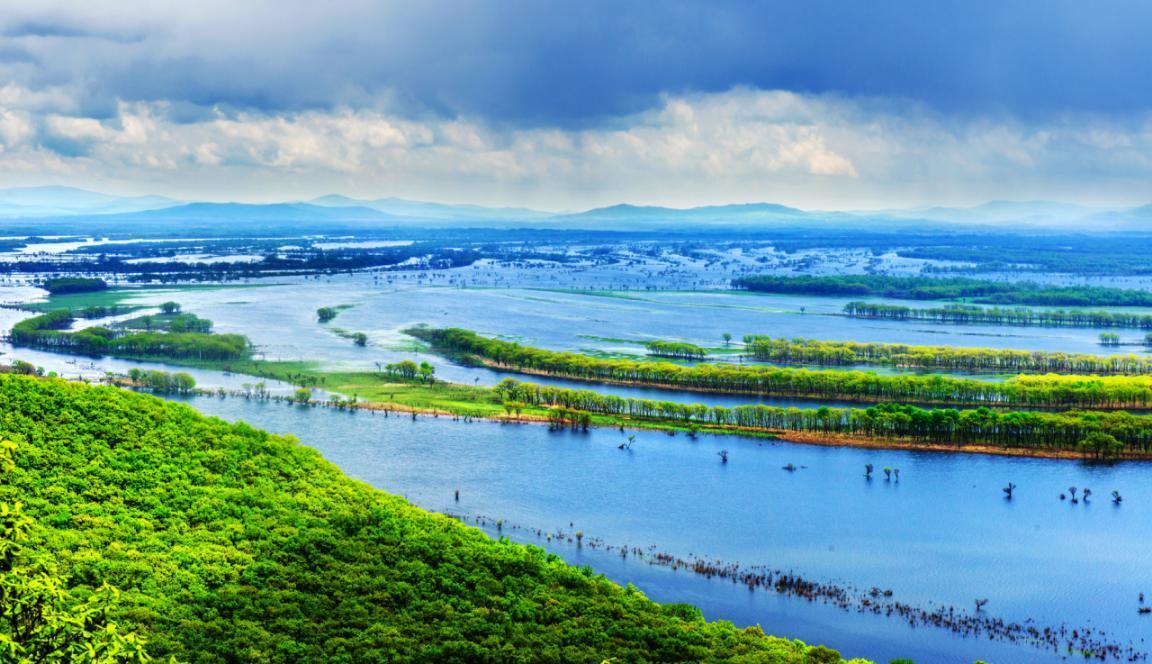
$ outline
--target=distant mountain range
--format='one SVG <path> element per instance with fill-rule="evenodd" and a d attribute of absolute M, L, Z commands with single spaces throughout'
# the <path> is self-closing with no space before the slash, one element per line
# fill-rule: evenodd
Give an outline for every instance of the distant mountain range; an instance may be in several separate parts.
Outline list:
<path fill-rule="evenodd" d="M 126 225 L 156 223 L 188 223 L 202 228 L 227 223 L 257 223 L 290 222 L 296 225 L 345 223 L 357 226 L 437 226 L 572 228 L 611 230 L 714 227 L 728 227 L 752 230 L 782 225 L 903 226 L 912 223 L 1003 225 L 1071 230 L 1152 230 L 1152 205 L 1130 208 L 1093 207 L 1049 201 L 994 201 L 968 208 L 937 207 L 867 211 L 808 211 L 773 203 L 755 203 L 676 208 L 622 204 L 569 213 L 556 213 L 524 208 L 435 203 L 397 198 L 359 199 L 333 194 L 305 201 L 261 204 L 180 201 L 162 196 L 117 196 L 63 186 L 0 189 L 0 219 L 27 221 L 53 219 L 72 227 L 97 221 Z"/>
<path fill-rule="evenodd" d="M 823 218 L 830 215 L 823 213 L 812 213 L 782 205 L 766 203 L 752 203 L 697 207 L 684 209 L 650 206 L 638 206 L 623 204 L 594 209 L 578 213 L 554 216 L 553 219 L 559 221 L 599 221 L 608 222 L 623 221 L 644 222 L 677 221 L 688 221 L 700 223 L 718 223 L 760 220 L 806 220 L 818 216 Z"/>
<path fill-rule="evenodd" d="M 392 197 L 368 200 L 356 199 L 336 194 L 331 194 L 307 201 L 311 205 L 328 207 L 345 208 L 360 207 L 373 209 L 396 217 L 416 219 L 465 220 L 492 220 L 496 219 L 505 221 L 549 218 L 554 214 L 525 208 L 495 208 L 464 204 L 445 204 L 410 200 Z"/>
<path fill-rule="evenodd" d="M 214 203 L 198 202 L 156 209 L 109 215 L 119 221 L 133 220 L 198 221 L 314 221 L 336 220 L 357 221 L 371 221 L 399 223 L 409 219 L 391 215 L 367 207 L 353 206 L 334 208 L 302 203 L 249 204 L 239 203 Z"/>
<path fill-rule="evenodd" d="M 82 214 L 113 214 L 165 208 L 180 205 L 180 201 L 161 196 L 141 196 L 129 197 L 117 196 L 64 186 L 33 187 L 0 189 L 0 218 L 28 218 L 66 216 Z"/>
<path fill-rule="evenodd" d="M 1134 210 L 1093 207 L 1042 200 L 1038 201 L 991 201 L 974 207 L 962 208 L 940 207 L 877 211 L 868 214 L 879 214 L 892 218 L 913 219 L 959 223 L 993 223 L 1008 222 L 1041 226 L 1074 224 L 1093 219 L 1104 219 L 1116 213 L 1121 217 L 1129 216 Z"/>

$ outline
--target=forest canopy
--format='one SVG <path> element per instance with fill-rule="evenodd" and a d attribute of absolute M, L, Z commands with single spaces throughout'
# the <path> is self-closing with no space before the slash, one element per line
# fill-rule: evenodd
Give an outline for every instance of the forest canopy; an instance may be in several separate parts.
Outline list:
<path fill-rule="evenodd" d="M 497 661 L 508 662 L 643 661 L 835 662 L 835 651 L 764 635 L 759 628 L 738 629 L 727 622 L 705 622 L 694 607 L 655 604 L 633 588 L 621 588 L 586 568 L 575 568 L 541 549 L 488 538 L 485 533 L 349 479 L 316 452 L 290 438 L 200 415 L 190 407 L 114 388 L 0 374 L 0 440 L 12 441 L 12 462 L 0 490 L 0 503 L 19 503 L 32 524 L 22 545 L 25 553 L 51 558 L 67 596 L 81 602 L 107 584 L 119 590 L 119 600 L 107 607 L 108 619 L 144 644 L 152 658 L 197 662 L 356 662 Z"/>

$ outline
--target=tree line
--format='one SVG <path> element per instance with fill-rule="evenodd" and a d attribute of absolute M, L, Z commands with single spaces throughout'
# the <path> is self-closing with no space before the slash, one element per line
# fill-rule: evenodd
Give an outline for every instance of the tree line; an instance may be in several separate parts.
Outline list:
<path fill-rule="evenodd" d="M 902 404 L 882 404 L 865 408 L 839 408 L 823 407 L 811 409 L 757 405 L 722 407 L 605 395 L 589 390 L 577 390 L 506 379 L 493 388 L 506 401 L 558 409 L 569 421 L 580 411 L 604 415 L 678 422 L 687 425 L 735 427 L 782 432 L 799 432 L 920 441 L 946 445 L 992 445 L 1004 447 L 1076 450 L 1091 456 L 1107 457 L 1126 452 L 1145 454 L 1152 450 L 1152 416 L 1124 412 L 1072 411 L 1057 413 L 1030 411 L 999 411 L 984 407 L 969 410 L 947 409 L 928 409 Z"/>
<path fill-rule="evenodd" d="M 645 347 L 649 355 L 659 357 L 663 357 L 698 360 L 702 359 L 707 355 L 707 351 L 703 348 L 697 345 L 685 342 L 680 342 L 657 340 L 646 342 Z"/>
<path fill-rule="evenodd" d="M 938 278 L 915 276 L 868 275 L 807 276 L 786 276 L 764 275 L 742 277 L 732 281 L 734 287 L 753 291 L 789 294 L 872 296 L 919 300 L 965 299 L 988 304 L 1024 304 L 1038 306 L 1152 306 L 1152 292 L 1142 290 L 1087 286 L 1056 286 L 1027 281 L 1023 282 L 1002 282 L 968 278 Z"/>
<path fill-rule="evenodd" d="M 1106 356 L 1059 352 L 861 342 L 816 340 L 804 338 L 774 338 L 764 335 L 746 335 L 744 339 L 746 355 L 760 361 L 827 366 L 870 364 L 907 368 L 977 371 L 1039 372 L 1093 374 L 1121 374 L 1152 373 L 1152 357 L 1131 354 Z"/>
<path fill-rule="evenodd" d="M 923 321 L 962 324 L 990 324 L 1020 326 L 1105 328 L 1120 327 L 1152 329 L 1152 315 L 1122 313 L 1106 311 L 1070 310 L 1036 310 L 1024 308 L 984 307 L 965 305 L 948 305 L 940 307 L 921 308 L 861 301 L 847 303 L 843 310 L 845 315 L 856 318 Z"/>
<path fill-rule="evenodd" d="M 805 398 L 930 404 L 979 405 L 1056 408 L 1152 408 L 1152 376 L 1018 375 L 1001 382 L 936 375 L 884 375 L 862 371 L 816 370 L 767 366 L 711 363 L 686 366 L 673 363 L 619 359 L 605 359 L 528 347 L 507 341 L 484 338 L 471 331 L 457 328 L 414 328 L 407 332 L 444 350 L 479 357 L 505 369 L 522 372 L 535 372 L 582 380 L 617 382 L 683 389 Z"/>

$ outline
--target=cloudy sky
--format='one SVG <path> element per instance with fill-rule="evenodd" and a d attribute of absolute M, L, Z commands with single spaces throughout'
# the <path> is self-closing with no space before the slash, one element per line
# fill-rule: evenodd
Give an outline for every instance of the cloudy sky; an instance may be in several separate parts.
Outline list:
<path fill-rule="evenodd" d="M 978 203 L 990 199 L 1053 199 L 1100 204 L 1152 202 L 1152 4 L 1143 0 L 1084 2 L 1050 0 L 698 2 L 634 0 L 525 1 L 213 0 L 7 0 L 0 14 L 0 185 L 69 184 L 120 193 L 159 193 L 185 198 L 252 201 L 305 198 L 330 192 L 569 209 L 622 202 L 683 206 L 726 202 L 769 201 L 822 209 Z"/>

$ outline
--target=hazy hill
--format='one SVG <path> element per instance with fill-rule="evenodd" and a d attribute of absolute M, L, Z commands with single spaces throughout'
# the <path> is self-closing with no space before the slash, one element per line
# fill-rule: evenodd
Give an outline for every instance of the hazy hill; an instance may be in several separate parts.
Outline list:
<path fill-rule="evenodd" d="M 524 208 L 506 207 L 489 207 L 467 204 L 445 204 L 404 199 L 392 197 L 367 200 L 357 199 L 337 194 L 331 194 L 307 201 L 312 205 L 343 208 L 354 207 L 362 207 L 374 209 L 398 217 L 405 217 L 414 219 L 463 220 L 517 220 L 542 219 L 550 217 L 551 213 Z"/>
<path fill-rule="evenodd" d="M 313 225 L 320 231 L 337 225 L 349 229 L 379 226 L 426 227 L 515 227 L 632 230 L 715 228 L 753 230 L 785 226 L 859 228 L 906 228 L 909 224 L 976 225 L 985 227 L 1087 231 L 1148 230 L 1152 215 L 1152 205 L 1132 208 L 1095 207 L 1051 201 L 992 201 L 972 207 L 931 207 L 866 211 L 831 211 L 805 210 L 773 203 L 749 203 L 680 208 L 618 204 L 579 212 L 551 213 L 527 208 L 435 203 L 398 198 L 358 199 L 334 193 L 305 202 L 253 203 L 182 202 L 160 196 L 122 197 L 68 187 L 35 187 L 0 190 L 0 219 L 25 220 L 26 224 L 9 224 L 8 231 L 16 232 L 32 228 L 43 231 L 37 220 L 52 219 L 61 232 L 89 232 L 93 229 L 158 231 L 168 224 L 190 224 L 189 228 L 212 229 L 223 223 L 286 224 L 298 229 Z"/>
<path fill-rule="evenodd" d="M 111 195 L 77 188 L 62 186 L 41 186 L 18 188 L 0 189 L 0 217 L 37 217 L 66 216 L 80 214 L 106 214 L 131 212 L 155 209 L 179 205 L 180 201 L 161 196 L 138 196 L 128 197 Z"/>

